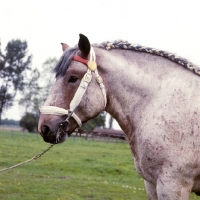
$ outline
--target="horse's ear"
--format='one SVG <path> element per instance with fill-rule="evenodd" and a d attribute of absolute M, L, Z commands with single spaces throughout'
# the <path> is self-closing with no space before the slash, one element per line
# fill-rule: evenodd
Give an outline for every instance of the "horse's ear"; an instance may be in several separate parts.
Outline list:
<path fill-rule="evenodd" d="M 79 34 L 80 39 L 79 37 L 79 39 L 78 46 L 83 56 L 86 57 L 88 56 L 90 52 L 90 47 L 91 49 L 90 44 L 90 43 L 87 37 L 82 34 Z"/>
<path fill-rule="evenodd" d="M 70 47 L 65 43 L 61 43 L 63 52 L 67 49 Z"/>

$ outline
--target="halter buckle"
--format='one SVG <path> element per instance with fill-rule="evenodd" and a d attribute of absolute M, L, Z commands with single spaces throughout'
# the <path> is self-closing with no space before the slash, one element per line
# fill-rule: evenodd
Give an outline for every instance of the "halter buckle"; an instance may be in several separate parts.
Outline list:
<path fill-rule="evenodd" d="M 89 83 L 92 79 L 92 75 L 88 73 L 86 73 L 83 78 L 85 82 Z"/>
<path fill-rule="evenodd" d="M 103 82 L 103 80 L 101 76 L 97 76 L 99 77 L 96 77 L 97 82 L 100 84 L 104 83 Z"/>

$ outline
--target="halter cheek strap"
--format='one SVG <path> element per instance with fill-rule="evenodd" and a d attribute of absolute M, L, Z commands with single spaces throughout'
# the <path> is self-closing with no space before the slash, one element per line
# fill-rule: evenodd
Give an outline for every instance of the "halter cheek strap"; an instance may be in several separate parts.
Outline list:
<path fill-rule="evenodd" d="M 71 102 L 68 110 L 54 106 L 41 106 L 40 109 L 40 113 L 45 114 L 63 115 L 67 115 L 67 117 L 65 121 L 68 121 L 70 117 L 73 117 L 79 126 L 80 128 L 82 125 L 82 123 L 80 119 L 74 112 L 77 107 L 80 103 L 88 87 L 88 86 L 92 79 L 92 72 L 94 72 L 96 76 L 96 79 L 100 87 L 104 98 L 105 105 L 106 107 L 107 102 L 105 86 L 104 87 L 103 81 L 100 75 L 98 74 L 96 62 L 96 56 L 94 51 L 92 47 L 91 46 L 90 55 L 90 59 L 89 61 L 80 57 L 81 56 L 74 56 L 73 59 L 74 60 L 78 62 L 80 62 L 88 66 L 88 70 L 87 71 L 83 77 L 79 86 Z"/>

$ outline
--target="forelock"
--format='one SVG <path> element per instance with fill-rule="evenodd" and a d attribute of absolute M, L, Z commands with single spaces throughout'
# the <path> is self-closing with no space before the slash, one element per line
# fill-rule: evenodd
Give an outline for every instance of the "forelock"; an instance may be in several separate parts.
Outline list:
<path fill-rule="evenodd" d="M 55 70 L 53 70 L 56 75 L 56 79 L 59 76 L 63 76 L 65 75 L 70 63 L 71 63 L 71 61 L 73 57 L 76 53 L 78 51 L 78 47 L 76 46 L 77 47 L 70 48 L 63 53 L 63 54 L 56 65 L 54 69 Z"/>

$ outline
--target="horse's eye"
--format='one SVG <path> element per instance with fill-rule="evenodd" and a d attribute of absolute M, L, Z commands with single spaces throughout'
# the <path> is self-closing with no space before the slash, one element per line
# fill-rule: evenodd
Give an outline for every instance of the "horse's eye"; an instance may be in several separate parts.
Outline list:
<path fill-rule="evenodd" d="M 76 76 L 71 76 L 68 82 L 75 83 L 78 79 Z"/>

